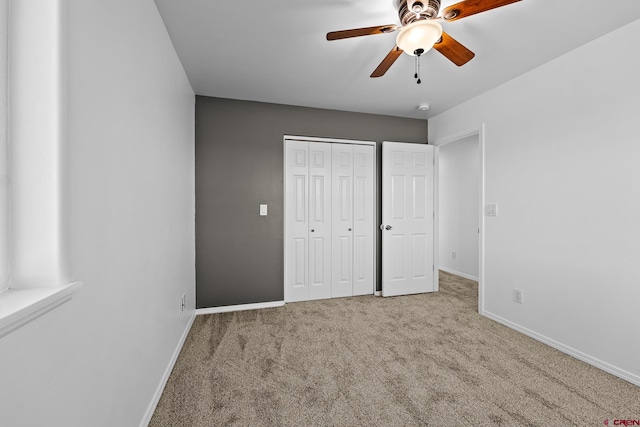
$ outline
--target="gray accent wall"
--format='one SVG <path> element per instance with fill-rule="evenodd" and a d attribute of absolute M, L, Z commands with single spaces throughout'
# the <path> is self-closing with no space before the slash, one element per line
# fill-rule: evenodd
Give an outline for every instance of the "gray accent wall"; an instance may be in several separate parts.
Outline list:
<path fill-rule="evenodd" d="M 283 135 L 290 135 L 377 141 L 378 190 L 380 186 L 381 142 L 386 140 L 419 143 L 427 143 L 427 121 L 423 120 L 226 99 L 197 96 L 196 103 L 196 304 L 198 308 L 277 301 L 284 300 L 283 211 Z M 380 289 L 380 231 L 377 236 L 378 280 L 375 288 Z M 259 216 L 259 204 L 268 204 L 268 216 Z M 381 200 L 379 190 L 377 196 L 378 224 L 380 220 Z"/>

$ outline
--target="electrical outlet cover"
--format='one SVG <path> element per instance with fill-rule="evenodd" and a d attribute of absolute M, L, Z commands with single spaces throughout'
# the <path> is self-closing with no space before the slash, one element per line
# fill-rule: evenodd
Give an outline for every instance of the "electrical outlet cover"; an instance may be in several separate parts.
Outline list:
<path fill-rule="evenodd" d="M 513 289 L 513 301 L 517 303 L 522 304 L 523 302 L 523 291 L 520 289 Z"/>

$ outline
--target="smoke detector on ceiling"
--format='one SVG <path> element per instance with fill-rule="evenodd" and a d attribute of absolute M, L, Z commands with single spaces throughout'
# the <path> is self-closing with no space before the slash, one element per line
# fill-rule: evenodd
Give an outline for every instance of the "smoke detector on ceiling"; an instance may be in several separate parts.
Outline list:
<path fill-rule="evenodd" d="M 430 109 L 430 105 L 428 103 L 425 103 L 418 105 L 417 109 L 421 111 L 426 111 Z"/>

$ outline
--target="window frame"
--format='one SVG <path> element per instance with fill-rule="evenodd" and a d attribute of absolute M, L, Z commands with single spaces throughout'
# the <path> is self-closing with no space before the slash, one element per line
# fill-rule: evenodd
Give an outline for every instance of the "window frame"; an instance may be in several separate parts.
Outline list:
<path fill-rule="evenodd" d="M 5 162 L 8 172 L 4 198 L 0 203 L 5 206 L 4 270 L 8 279 L 0 296 L 0 338 L 70 300 L 73 295 L 83 284 L 70 282 L 67 271 L 67 254 L 63 238 L 64 234 L 62 161 L 64 150 L 66 125 L 66 38 L 64 21 L 66 17 L 66 0 L 0 0 L 0 5 L 6 16 L 7 41 L 4 56 L 5 68 L 5 90 L 3 102 L 5 106 L 6 139 Z"/>
<path fill-rule="evenodd" d="M 9 243 L 8 202 L 9 198 L 8 189 L 8 147 L 7 143 L 8 131 L 8 100 L 7 96 L 8 80 L 8 0 L 0 0 L 0 294 L 9 289 Z"/>

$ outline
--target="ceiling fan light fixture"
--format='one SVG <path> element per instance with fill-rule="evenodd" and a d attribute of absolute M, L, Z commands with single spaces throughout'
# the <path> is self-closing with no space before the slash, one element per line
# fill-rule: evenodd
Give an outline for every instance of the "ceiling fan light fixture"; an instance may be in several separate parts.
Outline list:
<path fill-rule="evenodd" d="M 411 56 L 415 56 L 418 49 L 424 50 L 421 54 L 432 48 L 435 43 L 439 40 L 442 34 L 442 27 L 438 22 L 430 20 L 419 20 L 411 23 L 402 28 L 397 36 L 396 43 L 398 47 Z"/>

